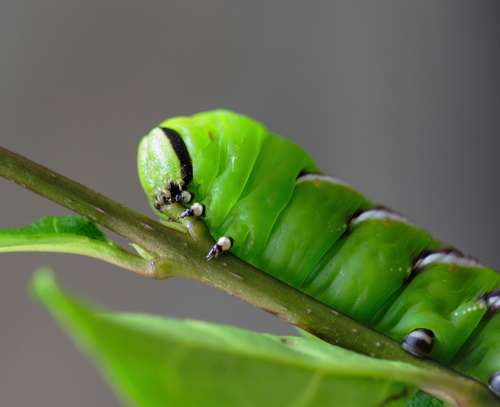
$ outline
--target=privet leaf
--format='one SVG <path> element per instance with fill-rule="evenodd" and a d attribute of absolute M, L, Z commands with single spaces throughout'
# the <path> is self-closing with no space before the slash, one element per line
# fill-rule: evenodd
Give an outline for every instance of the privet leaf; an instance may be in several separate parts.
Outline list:
<path fill-rule="evenodd" d="M 422 369 L 404 363 L 374 359 L 333 346 L 319 340 L 305 337 L 283 337 L 255 333 L 236 328 L 189 320 L 181 321 L 149 315 L 127 314 L 111 314 L 84 304 L 67 295 L 59 288 L 50 272 L 39 272 L 35 277 L 33 285 L 35 296 L 47 307 L 74 338 L 81 348 L 97 362 L 117 392 L 129 405 L 138 407 L 181 406 L 373 406 L 405 406 L 415 393 L 418 386 L 437 378 Z"/>
<path fill-rule="evenodd" d="M 44 217 L 29 225 L 18 228 L 6 229 L 0 229 L 0 252 L 52 252 L 78 254 L 96 258 L 130 269 L 137 267 L 139 258 L 121 248 L 108 238 L 98 227 L 95 223 L 83 217 L 77 216 L 61 216 L 59 217 Z"/>
<path fill-rule="evenodd" d="M 409 402 L 407 406 L 408 407 L 441 407 L 443 406 L 443 402 L 439 400 L 434 398 L 426 393 L 419 391 L 414 396 Z"/>

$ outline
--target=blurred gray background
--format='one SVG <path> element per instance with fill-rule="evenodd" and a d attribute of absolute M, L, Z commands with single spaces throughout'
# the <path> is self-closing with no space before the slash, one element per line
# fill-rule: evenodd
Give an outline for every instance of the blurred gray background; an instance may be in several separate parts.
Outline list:
<path fill-rule="evenodd" d="M 0 3 L 0 92 L 1 144 L 46 165 L 135 208 L 150 213 L 136 176 L 135 161 L 136 145 L 145 131 L 166 117 L 220 107 L 231 108 L 262 120 L 272 129 L 290 137 L 311 151 L 325 170 L 352 183 L 374 200 L 395 208 L 440 237 L 500 269 L 500 235 L 498 165 L 500 118 L 500 38 L 498 1 L 275 1 L 143 1 L 5 0 Z M 115 406 L 119 405 L 90 362 L 82 357 L 45 311 L 30 301 L 26 288 L 34 269 L 45 264 L 53 266 L 65 286 L 84 296 L 115 309 L 148 312 L 235 324 L 252 329 L 284 333 L 292 330 L 274 318 L 210 288 L 186 281 L 152 282 L 90 259 L 48 254 L 10 254 L 1 256 L 0 299 L 0 406 Z M 68 212 L 0 178 L 1 227 L 15 227 L 45 215 Z"/>

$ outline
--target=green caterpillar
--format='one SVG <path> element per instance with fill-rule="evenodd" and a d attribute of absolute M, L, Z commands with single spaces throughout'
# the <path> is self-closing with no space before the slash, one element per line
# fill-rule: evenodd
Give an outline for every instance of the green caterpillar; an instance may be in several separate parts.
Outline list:
<path fill-rule="evenodd" d="M 160 212 L 171 203 L 196 201 L 181 216 L 203 216 L 211 235 L 217 242 L 206 257 L 211 259 L 228 250 L 253 265 L 335 309 L 388 335 L 401 343 L 404 349 L 418 356 L 428 356 L 489 384 L 491 390 L 500 396 L 500 280 L 500 274 L 454 249 L 449 248 L 393 211 L 375 205 L 349 185 L 322 174 L 310 155 L 300 147 L 269 131 L 261 124 L 247 117 L 229 111 L 217 110 L 186 117 L 178 117 L 166 120 L 144 137 L 139 146 L 138 165 L 140 181 L 152 205 Z"/>

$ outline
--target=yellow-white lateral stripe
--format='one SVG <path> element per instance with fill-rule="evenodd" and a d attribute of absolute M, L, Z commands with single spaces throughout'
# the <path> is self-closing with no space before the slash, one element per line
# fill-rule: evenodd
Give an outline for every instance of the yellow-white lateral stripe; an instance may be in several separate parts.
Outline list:
<path fill-rule="evenodd" d="M 457 252 L 443 252 L 437 251 L 433 253 L 430 253 L 416 262 L 414 266 L 418 269 L 421 269 L 429 265 L 434 264 L 447 264 L 465 267 L 477 268 L 478 267 L 485 267 L 475 259 L 461 254 Z"/>
<path fill-rule="evenodd" d="M 379 209 L 373 209 L 367 210 L 361 213 L 355 217 L 351 220 L 351 225 L 359 224 L 359 223 L 370 220 L 393 220 L 408 224 L 411 224 L 407 219 L 400 215 L 396 213 L 386 209 L 382 209 L 378 208 Z"/>

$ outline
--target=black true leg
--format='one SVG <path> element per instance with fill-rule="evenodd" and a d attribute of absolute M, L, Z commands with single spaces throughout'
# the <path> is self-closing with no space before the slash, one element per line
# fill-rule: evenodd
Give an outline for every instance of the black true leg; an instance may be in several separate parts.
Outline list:
<path fill-rule="evenodd" d="M 233 243 L 231 238 L 229 237 L 223 236 L 218 239 L 216 244 L 211 248 L 206 257 L 207 260 L 212 260 L 212 259 L 217 257 L 222 253 L 228 251 L 231 247 Z"/>
<path fill-rule="evenodd" d="M 205 209 L 204 205 L 199 203 L 194 203 L 191 207 L 182 212 L 179 217 L 180 218 L 182 219 L 188 217 L 199 217 L 204 215 Z"/>
<path fill-rule="evenodd" d="M 157 210 L 162 211 L 167 206 L 174 203 L 184 203 L 186 204 L 192 201 L 193 195 L 188 191 L 183 189 L 182 185 L 177 184 L 171 181 L 164 190 L 158 192 L 154 197 L 154 206 Z"/>
<path fill-rule="evenodd" d="M 161 212 L 163 211 L 165 207 L 171 204 L 171 198 L 169 193 L 167 192 L 162 192 L 164 191 L 157 193 L 154 197 L 154 208 Z"/>

